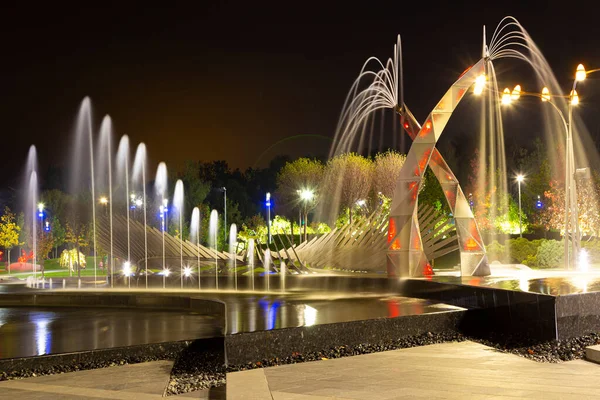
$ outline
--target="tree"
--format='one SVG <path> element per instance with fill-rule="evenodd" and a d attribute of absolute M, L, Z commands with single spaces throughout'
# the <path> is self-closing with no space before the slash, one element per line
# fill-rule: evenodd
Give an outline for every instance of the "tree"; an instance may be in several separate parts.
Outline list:
<path fill-rule="evenodd" d="M 393 194 L 403 165 L 407 156 L 391 150 L 384 153 L 379 153 L 375 156 L 373 176 L 373 189 L 378 193 L 380 193 L 389 199 L 393 198 Z"/>
<path fill-rule="evenodd" d="M 197 162 L 189 160 L 185 162 L 185 168 L 181 178 L 185 188 L 185 198 L 186 202 L 185 207 L 185 211 L 190 210 L 186 213 L 191 215 L 193 208 L 198 206 L 203 203 L 210 191 L 210 184 L 200 179 L 200 164 Z"/>
<path fill-rule="evenodd" d="M 43 278 L 44 274 L 44 265 L 45 261 L 48 257 L 48 254 L 52 251 L 54 240 L 52 232 L 45 232 L 41 229 L 37 231 L 36 252 L 36 257 L 41 266 L 42 276 Z"/>
<path fill-rule="evenodd" d="M 364 200 L 368 197 L 371 186 L 371 181 L 373 174 L 373 162 L 369 159 L 354 153 L 347 153 L 332 158 L 327 164 L 325 176 L 325 187 L 331 192 L 335 192 L 335 195 L 329 197 L 331 201 L 330 206 L 335 215 L 340 211 L 338 207 L 344 209 L 348 209 L 349 217 L 349 222 L 352 223 L 352 215 L 351 211 L 357 204 L 357 202 Z"/>
<path fill-rule="evenodd" d="M 55 249 L 55 258 L 58 257 L 58 247 L 62 246 L 65 242 L 66 231 L 60 222 L 59 218 L 53 216 L 51 221 L 52 238 L 53 236 L 54 241 L 53 245 Z"/>
<path fill-rule="evenodd" d="M 313 209 L 319 203 L 325 168 L 321 162 L 315 159 L 304 158 L 300 158 L 294 161 L 286 163 L 280 172 L 277 177 L 277 189 L 275 195 L 275 202 L 277 209 L 282 210 L 289 215 L 295 209 L 299 210 L 304 215 L 304 221 L 306 221 L 308 212 Z M 301 196 L 302 192 L 307 194 L 302 200 Z"/>
<path fill-rule="evenodd" d="M 8 207 L 6 207 L 4 213 L 0 219 L 0 247 L 6 249 L 7 253 L 7 266 L 9 274 L 10 272 L 10 252 L 13 247 L 22 244 L 19 240 L 20 235 L 21 227 L 17 224 L 15 216 Z"/>

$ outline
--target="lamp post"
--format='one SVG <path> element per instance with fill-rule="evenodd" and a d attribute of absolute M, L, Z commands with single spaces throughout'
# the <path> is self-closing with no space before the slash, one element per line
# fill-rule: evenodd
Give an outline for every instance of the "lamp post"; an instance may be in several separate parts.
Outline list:
<path fill-rule="evenodd" d="M 44 210 L 45 206 L 44 203 L 39 202 L 37 206 L 38 210 L 38 216 L 40 219 L 40 231 L 43 236 L 44 232 L 43 229 L 44 221 Z"/>
<path fill-rule="evenodd" d="M 519 235 L 521 239 L 522 237 L 522 212 L 521 191 L 521 184 L 524 180 L 524 176 L 522 174 L 518 174 L 516 178 L 518 185 L 518 196 L 519 216 Z"/>
<path fill-rule="evenodd" d="M 166 222 L 168 210 L 168 199 L 164 198 L 159 208 L 161 217 L 162 233 L 162 250 L 163 258 L 162 256 L 163 266 L 163 271 L 167 270 L 166 269 L 165 248 L 165 236 Z M 165 276 L 163 273 L 163 289 L 165 286 Z"/>
<path fill-rule="evenodd" d="M 224 237 L 227 237 L 227 191 L 226 187 L 222 187 L 222 189 L 224 193 Z M 215 247 L 217 247 L 216 244 Z"/>
<path fill-rule="evenodd" d="M 575 260 L 579 243 L 576 191 L 573 179 L 574 171 L 573 167 L 574 163 L 573 155 L 571 131 L 571 114 L 572 106 L 578 104 L 579 100 L 576 92 L 573 88 L 569 97 L 569 120 L 565 119 L 564 115 L 558 106 L 552 100 L 552 96 L 548 88 L 544 87 L 541 93 L 527 93 L 521 91 L 521 86 L 517 85 L 511 93 L 507 88 L 504 91 L 501 98 L 502 105 L 507 105 L 514 101 L 518 100 L 521 95 L 532 96 L 540 98 L 542 102 L 550 104 L 554 109 L 562 121 L 565 131 L 566 138 L 565 149 L 565 266 L 567 270 L 571 266 L 569 254 L 569 222 L 571 222 L 577 231 L 577 235 L 571 235 L 573 250 L 573 260 Z M 581 77 L 581 72 L 578 76 Z"/>
<path fill-rule="evenodd" d="M 308 201 L 311 201 L 314 197 L 314 191 L 308 189 L 305 189 L 297 191 L 299 193 L 301 201 L 303 201 L 304 209 L 304 241 L 308 240 L 307 239 L 307 205 Z"/>
<path fill-rule="evenodd" d="M 270 202 L 271 198 L 270 192 L 266 192 L 266 201 L 268 225 L 268 244 L 270 245 L 272 240 L 271 227 L 271 200 Z"/>

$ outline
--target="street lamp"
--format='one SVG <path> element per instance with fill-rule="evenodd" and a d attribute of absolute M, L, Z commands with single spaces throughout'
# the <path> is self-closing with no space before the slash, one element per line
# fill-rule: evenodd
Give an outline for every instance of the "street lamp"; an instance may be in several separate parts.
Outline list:
<path fill-rule="evenodd" d="M 302 190 L 298 190 L 297 192 L 299 195 L 302 202 L 303 200 L 304 206 L 304 239 L 306 242 L 307 238 L 307 203 L 313 199 L 314 197 L 314 191 L 308 189 L 304 189 Z M 302 219 L 301 217 L 300 223 L 302 224 Z"/>
<path fill-rule="evenodd" d="M 270 245 L 272 240 L 271 227 L 271 200 L 270 202 L 271 197 L 270 192 L 266 192 L 266 201 L 268 225 L 268 244 Z"/>
<path fill-rule="evenodd" d="M 568 109 L 568 119 L 565 119 L 564 115 L 561 110 L 552 100 L 552 96 L 548 88 L 544 87 L 541 93 L 530 93 L 520 92 L 520 85 L 515 86 L 515 90 L 519 88 L 519 95 L 526 95 L 540 98 L 542 102 L 550 104 L 554 109 L 562 121 L 565 131 L 566 136 L 565 151 L 565 265 L 568 270 L 571 264 L 569 254 L 569 240 L 572 240 L 573 254 L 573 260 L 575 260 L 579 247 L 579 230 L 578 221 L 577 198 L 574 176 L 575 172 L 574 165 L 573 145 L 572 136 L 572 106 L 579 104 L 579 98 L 575 89 L 577 81 L 585 80 L 585 70 L 581 64 L 577 70 L 573 88 L 569 96 Z M 569 228 L 570 223 L 573 227 L 576 233 L 570 235 Z M 511 100 L 519 98 L 511 95 Z"/>
<path fill-rule="evenodd" d="M 518 174 L 516 178 L 518 185 L 518 196 L 519 216 L 519 235 L 521 239 L 522 237 L 522 221 L 521 190 L 521 184 L 524 180 L 524 176 L 522 174 Z"/>

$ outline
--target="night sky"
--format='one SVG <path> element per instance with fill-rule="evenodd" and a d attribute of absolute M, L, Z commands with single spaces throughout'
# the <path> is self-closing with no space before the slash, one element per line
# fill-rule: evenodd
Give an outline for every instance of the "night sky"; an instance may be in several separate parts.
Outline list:
<path fill-rule="evenodd" d="M 179 168 L 185 159 L 208 160 L 226 159 L 233 168 L 263 167 L 277 154 L 297 155 L 326 155 L 345 96 L 365 60 L 371 55 L 386 59 L 391 55 L 397 34 L 402 34 L 405 64 L 405 97 L 417 118 L 423 119 L 450 84 L 480 56 L 482 24 L 492 31 L 504 15 L 513 15 L 524 25 L 548 59 L 565 91 L 580 60 L 591 66 L 600 67 L 600 23 L 595 9 L 568 11 L 569 3 L 528 2 L 527 7 L 500 1 L 484 6 L 475 2 L 436 8 L 431 1 L 405 7 L 408 2 L 363 2 L 360 8 L 353 2 L 213 2 L 205 1 L 153 8 L 147 3 L 99 8 L 61 8 L 55 2 L 49 8 L 2 6 L 0 21 L 2 60 L 0 67 L 0 105 L 2 137 L 0 188 L 18 186 L 30 143 L 37 144 L 42 172 L 50 165 L 66 163 L 76 113 L 83 96 L 91 96 L 97 126 L 104 114 L 111 114 L 117 135 L 127 133 L 134 144 L 145 141 L 153 165 L 164 160 L 172 168 Z M 591 133 L 599 130 L 600 85 L 596 85 L 595 95 L 588 93 L 585 107 Z M 507 134 L 507 141 L 527 139 L 528 123 L 518 123 Z M 576 29 L 566 25 L 570 17 Z"/>

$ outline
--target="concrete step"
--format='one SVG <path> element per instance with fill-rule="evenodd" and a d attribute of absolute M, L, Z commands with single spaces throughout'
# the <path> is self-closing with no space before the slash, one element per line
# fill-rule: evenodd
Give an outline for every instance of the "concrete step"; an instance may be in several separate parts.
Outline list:
<path fill-rule="evenodd" d="M 597 363 L 600 363 L 600 345 L 596 345 L 592 346 L 586 347 L 585 356 L 585 358 L 589 361 Z"/>

